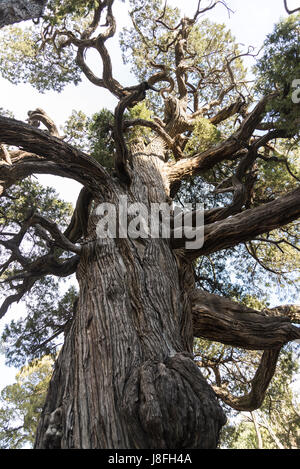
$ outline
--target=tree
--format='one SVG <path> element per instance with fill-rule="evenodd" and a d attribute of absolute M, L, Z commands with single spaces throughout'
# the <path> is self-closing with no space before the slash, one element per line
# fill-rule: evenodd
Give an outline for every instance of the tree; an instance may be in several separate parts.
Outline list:
<path fill-rule="evenodd" d="M 23 448 L 26 444 L 32 446 L 34 442 L 36 429 L 39 417 L 44 403 L 53 365 L 53 361 L 50 357 L 44 356 L 40 361 L 35 360 L 21 369 L 17 375 L 15 383 L 6 387 L 1 391 L 0 404 L 0 421 L 1 425 L 0 438 L 0 449 L 18 449 Z"/>
<path fill-rule="evenodd" d="M 215 256 L 215 265 L 242 243 L 247 249 L 247 257 L 264 266 L 269 253 L 283 252 L 282 265 L 289 267 L 298 239 L 296 220 L 300 213 L 300 194 L 296 172 L 299 121 L 288 122 L 287 112 L 300 105 L 291 101 L 291 89 L 276 87 L 259 96 L 264 85 L 258 66 L 257 94 L 250 94 L 242 59 L 253 51 L 242 52 L 227 29 L 204 20 L 199 22 L 201 15 L 222 1 L 202 8 L 199 2 L 193 18 L 180 18 L 179 12 L 158 0 L 131 2 L 132 30 L 124 31 L 121 43 L 124 56 L 129 51 L 139 84 L 129 87 L 123 86 L 114 76 L 106 42 L 117 32 L 112 0 L 64 2 L 51 0 L 46 8 L 41 26 L 22 31 L 13 27 L 13 44 L 3 32 L 0 62 L 1 72 L 13 82 L 29 81 L 39 89 L 60 89 L 68 83 L 80 81 L 82 74 L 95 85 L 106 89 L 119 100 L 114 113 L 102 112 L 89 123 L 90 139 L 84 143 L 84 128 L 75 115 L 76 131 L 70 138 L 79 140 L 86 150 L 74 146 L 61 136 L 52 119 L 41 109 L 29 111 L 28 124 L 5 116 L 0 117 L 0 140 L 2 144 L 1 197 L 14 203 L 13 187 L 32 174 L 52 174 L 77 180 L 83 187 L 69 225 L 65 227 L 47 216 L 32 202 L 12 231 L 12 222 L 4 215 L 0 243 L 6 253 L 0 274 L 14 292 L 7 296 L 0 309 L 0 317 L 4 316 L 9 306 L 34 290 L 37 284 L 45 292 L 44 280 L 52 276 L 64 277 L 75 273 L 79 286 L 78 299 L 72 302 L 70 293 L 56 308 L 69 303 L 67 321 L 57 323 L 66 336 L 56 363 L 36 435 L 35 448 L 216 448 L 225 416 L 216 396 L 238 409 L 253 410 L 260 406 L 275 370 L 281 347 L 290 341 L 299 339 L 299 305 L 288 305 L 272 308 L 253 306 L 238 302 L 231 289 L 226 298 L 201 288 L 201 262 Z M 214 391 L 193 359 L 193 341 L 196 336 L 242 349 L 263 351 L 249 394 L 232 397 L 222 385 Z M 177 223 L 182 214 L 171 203 L 190 192 L 189 180 L 197 181 L 200 191 L 195 200 L 207 197 L 208 207 L 199 212 L 197 205 L 184 218 L 186 231 Z M 95 50 L 103 62 L 102 76 L 96 75 L 87 61 L 88 50 Z M 288 35 L 279 39 L 286 40 L 286 65 L 292 67 L 291 53 L 299 54 L 299 43 Z M 161 204 L 152 237 L 147 230 L 148 215 L 157 204 Z M 30 234 L 38 248 L 31 253 L 24 239 Z M 121 228 L 115 236 L 111 213 L 115 214 Z M 198 238 L 204 229 L 203 243 L 193 244 L 191 233 Z M 286 34 L 296 27 L 291 20 L 284 30 Z M 282 172 L 273 187 L 272 175 Z M 222 290 L 215 277 L 212 287 Z M 204 226 L 199 221 L 199 214 L 204 215 Z M 124 233 L 124 218 L 130 230 Z M 130 210 L 125 210 L 124 197 Z M 106 159 L 110 153 L 113 164 Z M 212 279 L 205 275 L 204 283 Z"/>

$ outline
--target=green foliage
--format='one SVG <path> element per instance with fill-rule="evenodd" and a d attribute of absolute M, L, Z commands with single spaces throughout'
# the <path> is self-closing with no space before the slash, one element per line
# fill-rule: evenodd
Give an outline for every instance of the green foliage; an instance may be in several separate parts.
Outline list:
<path fill-rule="evenodd" d="M 152 111 L 148 108 L 148 104 L 146 101 L 142 101 L 136 105 L 128 110 L 125 116 L 125 119 L 133 120 L 138 119 L 142 119 L 148 121 L 152 121 Z M 150 136 L 152 132 L 148 127 L 132 126 L 127 134 L 127 140 L 129 144 L 137 139 L 144 139 L 148 143 Z"/>
<path fill-rule="evenodd" d="M 103 109 L 98 113 L 94 114 L 89 122 L 88 128 L 89 134 L 88 138 L 90 147 L 90 154 L 100 163 L 104 166 L 109 169 L 113 168 L 114 161 L 113 157 L 114 153 L 114 142 L 111 131 L 114 117 L 110 110 Z"/>
<path fill-rule="evenodd" d="M 35 433 L 39 418 L 45 399 L 47 390 L 52 372 L 53 362 L 52 357 L 44 356 L 41 360 L 32 362 L 21 370 L 16 376 L 16 382 L 6 387 L 1 391 L 0 398 L 0 449 L 19 449 L 24 447 L 33 446 Z"/>
<path fill-rule="evenodd" d="M 52 89 L 59 92 L 69 83 L 79 84 L 80 80 L 80 71 L 75 62 L 74 50 L 71 48 L 61 50 L 59 55 L 51 43 L 45 43 L 42 47 L 40 31 L 37 28 L 29 27 L 25 29 L 15 26 L 1 28 L 0 41 L 0 72 L 4 78 L 15 84 L 23 82 L 29 83 L 39 91 L 42 92 Z"/>
<path fill-rule="evenodd" d="M 271 101 L 268 107 L 268 120 L 276 123 L 277 127 L 290 131 L 299 133 L 299 104 L 293 102 L 292 95 L 295 90 L 292 86 L 293 81 L 300 78 L 300 14 L 296 14 L 288 17 L 275 26 L 274 31 L 268 35 L 264 45 L 264 54 L 257 63 L 255 70 L 257 78 L 256 89 L 259 94 L 266 95 L 279 90 L 279 95 Z"/>
<path fill-rule="evenodd" d="M 268 243 L 269 234 L 253 242 L 251 248 L 242 245 L 201 258 L 195 265 L 197 286 L 207 291 L 228 297 L 260 310 L 268 304 L 271 294 L 278 293 L 278 303 L 288 296 L 290 302 L 295 292 L 295 270 L 300 267 L 295 260 L 295 248 L 299 235 L 295 224 L 272 232 L 273 243 Z M 72 320 L 77 294 L 73 287 L 61 294 L 60 284 L 50 276 L 37 282 L 25 303 L 27 316 L 11 322 L 5 329 L 2 337 L 8 364 L 18 366 L 46 354 L 53 357 Z M 80 72 L 75 63 L 75 51 L 71 48 L 61 48 L 51 40 L 41 42 L 39 29 L 35 27 L 25 29 L 11 27 L 0 30 L 0 73 L 13 83 L 28 82 L 42 92 L 49 89 L 60 91 L 69 83 L 80 82 Z M 293 16 L 280 23 L 266 41 L 264 55 L 257 65 L 257 92 L 265 94 L 279 89 L 282 95 L 272 101 L 266 119 L 278 122 L 278 127 L 291 130 L 299 115 L 299 109 L 291 100 L 291 81 L 300 77 L 299 60 L 299 16 Z M 162 14 L 164 6 L 162 0 L 130 0 L 135 27 L 125 29 L 120 36 L 124 62 L 132 64 L 133 70 L 139 80 L 146 80 L 155 70 L 149 66 L 151 60 L 164 65 L 175 80 L 175 62 L 174 47 L 169 46 L 176 34 L 153 20 Z M 229 58 L 240 54 L 234 38 L 224 25 L 219 25 L 204 19 L 190 31 L 188 42 L 190 72 L 189 83 L 197 86 L 200 75 L 208 78 L 200 88 L 199 107 L 216 98 L 220 91 L 231 83 L 224 66 Z M 32 442 L 34 430 L 41 407 L 48 378 L 49 362 L 44 368 L 34 361 L 32 374 L 26 369 L 15 385 L 3 391 L 2 398 L 4 405 L 0 410 L 0 422 L 5 430 L 0 435 L 1 447 L 20 447 L 27 442 Z M 47 217 L 57 222 L 62 231 L 67 227 L 72 208 L 58 199 L 54 189 L 43 188 L 32 180 L 27 179 L 7 192 L 7 197 L 3 197 L 0 212 L 0 223 L 6 230 L 17 231 L 29 210 L 34 208 Z M 90 117 L 79 111 L 73 111 L 64 127 L 66 141 L 88 153 L 110 171 L 113 167 L 114 143 L 112 131 L 114 117 L 110 110 L 104 109 Z M 257 161 L 256 169 L 258 177 L 251 202 L 253 207 L 294 189 L 299 168 L 299 150 L 288 149 L 281 143 Z M 284 419 L 277 428 L 281 441 L 288 440 L 286 426 L 297 440 L 297 421 L 291 382 L 297 371 L 293 354 L 286 351 L 282 356 L 278 370 L 261 411 L 274 427 L 284 413 Z M 199 361 L 225 362 L 220 371 L 232 393 L 241 394 L 249 390 L 248 382 L 255 373 L 261 354 L 239 350 L 198 339 L 194 345 Z M 205 203 L 206 210 L 231 204 L 232 193 L 217 193 L 213 190 L 224 180 L 230 180 L 240 162 L 232 160 L 218 165 L 212 170 L 188 183 L 183 182 L 177 201 Z M 64 23 L 75 33 L 88 22 L 95 0 L 49 0 L 44 23 L 56 28 Z M 217 128 L 206 119 L 199 118 L 185 148 L 187 156 L 202 151 L 230 135 L 235 127 L 233 119 Z M 252 422 L 242 422 L 238 427 L 226 427 L 223 441 L 226 446 L 251 448 L 257 444 Z M 151 119 L 153 109 L 162 117 L 162 102 L 157 93 L 146 92 L 149 98 L 126 112 L 125 119 Z M 24 240 L 21 252 L 33 260 L 47 252 L 45 244 L 32 228 Z M 150 129 L 136 126 L 125 133 L 128 144 L 141 137 L 147 142 L 153 133 Z M 164 20 L 171 28 L 179 23 L 179 10 L 167 6 Z M 241 60 L 237 59 L 230 64 L 237 83 L 245 78 L 245 72 Z M 222 107 L 235 100 L 239 86 L 223 99 Z M 211 367 L 202 365 L 204 375 L 213 383 L 215 378 Z M 273 447 L 274 443 L 266 431 L 262 430 L 265 444 Z M 23 424 L 17 428 L 13 427 L 15 420 L 22 420 Z M 8 115 L 1 107 L 0 115 Z M 210 77 L 219 68 L 220 73 Z M 16 262 L 12 270 L 19 268 Z"/>
<path fill-rule="evenodd" d="M 66 85 L 71 84 L 77 85 L 81 80 L 81 71 L 76 62 L 77 49 L 72 44 L 66 44 L 67 40 L 66 31 L 78 37 L 92 19 L 94 9 L 99 3 L 95 0 L 48 0 L 41 22 L 28 27 L 10 26 L 1 29 L 0 36 L 0 74 L 13 84 L 28 83 L 42 93 L 47 90 L 62 91 Z"/>
<path fill-rule="evenodd" d="M 254 428 L 253 423 L 247 421 L 243 421 L 238 424 L 229 424 L 224 427 L 221 432 L 221 442 L 220 444 L 222 448 L 231 449 L 257 449 L 257 439 Z"/>
<path fill-rule="evenodd" d="M 43 16 L 45 20 L 49 22 L 49 24 L 53 25 L 57 25 L 69 18 L 71 18 L 74 20 L 82 19 L 87 17 L 99 3 L 97 0 L 48 0 L 47 7 L 45 13 Z M 120 0 L 123 2 L 126 0 Z"/>
<path fill-rule="evenodd" d="M 112 136 L 112 129 L 114 118 L 112 112 L 104 108 L 100 112 L 96 113 L 90 117 L 86 116 L 82 111 L 77 111 L 73 110 L 63 129 L 69 143 L 76 147 L 81 149 L 97 160 L 101 164 L 109 170 L 113 168 L 114 158 L 114 142 Z"/>
<path fill-rule="evenodd" d="M 163 5 L 162 0 L 130 0 L 129 3 L 131 11 L 131 16 L 134 20 L 135 24 L 135 28 L 124 28 L 120 35 L 120 42 L 124 63 L 131 63 L 133 72 L 139 79 L 143 80 L 147 79 L 152 72 L 149 68 L 149 61 L 155 59 L 157 54 L 157 44 L 159 44 L 164 48 L 170 41 L 173 33 L 167 32 L 165 28 L 157 25 L 154 20 L 162 15 Z M 166 9 L 166 13 L 170 27 L 174 27 L 178 22 L 180 17 L 180 13 L 178 8 L 173 8 L 167 5 Z M 172 52 L 165 52 L 163 56 L 165 66 L 171 67 L 174 59 Z M 152 33 L 155 29 L 155 34 Z"/>
<path fill-rule="evenodd" d="M 269 159 L 258 159 L 257 161 L 258 179 L 255 188 L 255 197 L 254 202 L 257 206 L 261 201 L 272 200 L 277 197 L 291 191 L 297 187 L 297 177 L 299 180 L 300 174 L 300 150 L 297 142 L 290 142 L 288 145 L 282 141 L 278 140 L 276 147 L 265 152 L 266 157 L 273 156 Z"/>
<path fill-rule="evenodd" d="M 84 151 L 94 158 L 108 170 L 112 170 L 114 166 L 114 155 L 115 147 L 112 132 L 114 121 L 114 114 L 109 110 L 105 108 L 90 117 L 86 116 L 82 111 L 77 111 L 73 110 L 71 115 L 66 122 L 63 129 L 67 142 Z M 142 119 L 150 121 L 152 113 L 149 109 L 146 102 L 142 101 L 132 108 L 126 111 L 124 118 L 129 120 Z M 125 137 L 129 144 L 136 139 L 142 137 L 146 139 L 150 137 L 151 130 L 147 128 L 138 126 L 134 126 L 126 132 Z"/>
<path fill-rule="evenodd" d="M 287 301 L 291 302 L 298 299 L 298 285 L 299 257 L 294 246 L 298 246 L 299 234 L 299 226 L 292 224 L 259 237 L 260 240 L 251 242 L 252 253 L 249 244 L 245 245 L 241 244 L 233 248 L 214 253 L 208 256 L 202 256 L 195 264 L 197 286 L 209 292 L 225 296 L 244 303 L 258 299 L 263 303 L 270 301 L 271 295 L 277 296 L 276 303 Z M 235 170 L 235 163 L 226 162 L 226 164 L 220 165 L 204 175 L 182 183 L 181 188 L 177 195 L 176 200 L 180 203 L 203 203 L 206 211 L 231 204 L 232 194 L 222 193 L 216 193 L 215 188 L 223 179 L 231 177 Z M 296 180 L 280 165 L 277 169 L 278 163 L 274 163 L 278 177 L 273 184 L 272 171 L 263 171 L 255 187 L 253 203 L 258 204 L 269 201 L 295 187 Z M 266 164 L 267 169 L 271 163 L 259 160 L 258 164 Z M 279 244 L 267 243 L 269 239 L 280 242 Z M 252 303 L 249 307 L 257 307 Z M 263 306 L 257 305 L 258 309 Z"/>
<path fill-rule="evenodd" d="M 226 60 L 238 56 L 241 52 L 235 38 L 225 24 L 214 23 L 209 20 L 205 19 L 194 26 L 190 34 L 188 41 L 188 51 L 194 56 L 193 61 L 195 65 L 201 69 L 201 74 L 208 77 L 215 74 L 215 70 L 225 68 Z M 201 87 L 200 97 L 205 102 L 210 101 L 215 98 L 218 89 L 227 88 L 231 83 L 229 74 L 223 72 L 216 76 L 216 83 L 212 84 L 208 81 L 205 87 Z M 245 79 L 246 70 L 240 57 L 231 62 L 231 67 L 237 86 L 236 90 L 241 90 L 239 82 Z M 234 95 L 236 91 L 229 93 L 224 99 L 222 106 L 232 101 Z M 199 79 L 199 75 L 195 73 L 190 76 L 189 80 L 196 85 Z"/>
<path fill-rule="evenodd" d="M 90 121 L 90 119 L 81 111 L 72 110 L 71 114 L 65 123 L 62 129 L 67 142 L 73 146 L 87 152 L 91 151 L 90 150 L 88 132 Z"/>
<path fill-rule="evenodd" d="M 44 19 L 50 23 L 48 24 L 55 25 L 59 24 L 64 20 L 69 17 L 76 19 L 86 17 L 90 12 L 97 4 L 97 0 L 50 0 L 47 4 L 47 8 L 44 15 Z"/>
<path fill-rule="evenodd" d="M 146 80 L 156 72 L 151 63 L 163 64 L 176 84 L 175 67 L 175 57 L 174 40 L 178 31 L 166 29 L 163 25 L 154 20 L 161 17 L 164 10 L 164 2 L 160 0 L 130 0 L 131 16 L 134 22 L 134 26 L 130 28 L 124 28 L 120 35 L 120 42 L 124 63 L 132 63 L 132 71 L 139 80 Z M 230 85 L 230 77 L 226 70 L 226 61 L 240 54 L 239 48 L 232 34 L 227 30 L 225 25 L 214 23 L 208 20 L 203 20 L 191 28 L 187 43 L 187 48 L 190 57 L 184 61 L 190 66 L 189 73 L 189 83 L 197 87 L 199 80 L 199 73 L 204 78 L 200 91 L 200 100 L 203 104 L 215 98 L 223 87 L 225 88 Z M 170 28 L 175 28 L 180 20 L 180 10 L 167 5 L 165 12 L 164 21 Z M 240 89 L 239 83 L 245 76 L 245 71 L 241 58 L 231 61 L 231 67 L 236 80 L 237 86 L 236 90 Z M 155 109 L 158 116 L 162 106 L 162 101 L 158 99 L 157 95 L 149 92 L 151 109 Z M 237 91 L 233 91 L 228 93 L 223 102 L 223 106 L 230 102 Z"/>
<path fill-rule="evenodd" d="M 12 112 L 1 107 L 0 108 L 0 115 L 4 117 L 14 118 L 14 116 Z"/>
<path fill-rule="evenodd" d="M 25 363 L 28 358 L 33 358 L 41 356 L 40 346 L 44 343 L 43 353 L 50 353 L 53 349 L 55 342 L 47 340 L 58 331 L 63 332 L 62 327 L 70 317 L 70 310 L 67 306 L 68 301 L 73 301 L 75 293 L 72 289 L 61 299 L 59 286 L 62 280 L 56 280 L 50 276 L 37 280 L 30 294 L 30 300 L 25 304 L 28 315 L 26 319 L 22 318 L 18 321 L 6 326 L 4 336 L 7 353 L 7 359 L 9 363 L 18 366 Z M 59 199 L 54 189 L 42 186 L 31 178 L 27 178 L 8 190 L 1 200 L 0 217 L 0 222 L 2 233 L 17 233 L 26 216 L 34 210 L 52 220 L 56 222 L 63 232 L 68 226 L 72 210 L 70 204 Z M 46 254 L 48 250 L 44 240 L 36 235 L 36 231 L 32 227 L 25 236 L 20 246 L 21 253 L 32 261 Z M 15 280 L 0 284 L 1 301 L 8 291 L 18 289 L 19 282 Z M 19 262 L 14 262 L 9 270 L 1 276 L 1 281 L 20 271 Z M 7 254 L 1 245 L 0 250 L 1 263 L 7 259 Z M 67 255 L 57 252 L 57 256 L 64 260 Z"/>
<path fill-rule="evenodd" d="M 57 222 L 61 229 L 63 230 L 67 227 L 72 211 L 71 203 L 67 203 L 59 199 L 55 189 L 48 187 L 44 187 L 32 178 L 26 178 L 10 188 L 1 200 L 0 215 L 0 225 L 7 231 L 11 230 L 12 232 L 19 229 L 19 226 L 30 211 L 36 211 L 50 219 Z M 33 230 L 30 235 L 34 236 Z"/>
<path fill-rule="evenodd" d="M 1 339 L 4 347 L 7 365 L 18 367 L 23 365 L 29 360 L 39 358 L 46 354 L 55 358 L 57 347 L 62 345 L 64 339 L 63 334 L 67 332 L 73 318 L 74 312 L 74 308 L 77 298 L 77 290 L 72 285 L 64 294 L 60 294 L 58 282 L 51 277 L 47 277 L 31 292 L 30 301 L 26 301 L 26 317 L 18 320 L 13 320 L 5 326 Z"/>
<path fill-rule="evenodd" d="M 202 118 L 198 118 L 192 133 L 185 148 L 186 153 L 191 156 L 196 153 L 205 151 L 207 149 L 220 141 L 221 135 L 220 131 L 214 125 L 210 123 L 208 119 Z"/>
<path fill-rule="evenodd" d="M 259 410 L 252 413 L 235 411 L 223 404 L 229 419 L 227 425 L 222 429 L 220 447 L 230 449 L 255 449 L 259 446 L 253 419 L 255 418 L 261 435 L 264 449 L 278 449 L 278 440 L 284 448 L 300 447 L 300 434 L 299 430 L 300 418 L 300 396 L 294 383 L 299 381 L 299 354 L 295 346 L 288 344 L 281 351 L 275 374 L 268 388 L 263 404 Z M 234 348 L 217 343 L 196 339 L 194 349 L 196 360 L 203 374 L 212 385 L 220 385 L 216 381 L 220 379 L 229 392 L 235 396 L 246 395 L 250 390 L 250 385 L 258 366 L 261 356 L 261 352 L 249 351 Z M 257 307 L 256 300 L 244 301 L 250 306 Z"/>

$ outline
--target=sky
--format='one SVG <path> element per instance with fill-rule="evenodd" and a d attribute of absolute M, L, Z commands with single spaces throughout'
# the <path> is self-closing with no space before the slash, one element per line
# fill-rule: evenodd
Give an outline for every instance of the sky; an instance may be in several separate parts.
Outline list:
<path fill-rule="evenodd" d="M 41 106 L 54 120 L 61 127 L 73 110 L 82 111 L 89 115 L 98 111 L 105 107 L 110 109 L 114 108 L 116 101 L 107 91 L 96 87 L 83 78 L 83 82 L 76 86 L 69 86 L 59 94 L 52 92 L 39 93 L 30 86 L 25 84 L 13 85 L 7 81 L 0 78 L 0 107 L 11 110 L 17 119 L 26 120 L 28 111 Z M 218 22 L 225 23 L 232 32 L 238 42 L 247 50 L 249 44 L 259 50 L 267 34 L 271 32 L 275 23 L 287 15 L 284 9 L 283 0 L 228 0 L 227 4 L 233 12 L 229 16 L 224 6 L 219 5 L 206 16 L 212 20 Z M 40 182 L 46 185 L 53 185 L 65 200 L 75 203 L 80 188 L 79 184 L 67 179 L 53 177 L 48 175 L 39 177 Z M 123 85 L 129 86 L 135 83 L 135 79 L 131 75 L 129 69 L 122 64 L 117 38 L 113 38 L 108 45 L 112 59 L 114 74 Z M 0 354 L 0 389 L 13 382 L 17 370 L 5 366 L 4 356 Z M 188 16 L 194 14 L 199 0 L 169 0 L 168 5 L 177 6 Z M 124 3 L 117 1 L 114 10 L 119 29 L 128 24 L 127 6 L 128 0 Z M 24 311 L 21 303 L 12 308 L 4 319 L 0 320 L 0 333 L 5 323 L 16 317 Z M 300 6 L 300 0 L 289 0 L 288 4 L 290 9 Z M 100 70 L 99 64 L 95 64 L 96 70 Z M 202 1 L 204 7 L 208 2 Z"/>

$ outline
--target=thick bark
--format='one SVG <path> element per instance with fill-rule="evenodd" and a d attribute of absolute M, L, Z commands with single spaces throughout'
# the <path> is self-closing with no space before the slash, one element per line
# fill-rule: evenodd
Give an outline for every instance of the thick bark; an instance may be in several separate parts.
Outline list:
<path fill-rule="evenodd" d="M 80 295 L 75 317 L 56 365 L 38 430 L 35 448 L 216 448 L 219 431 L 224 422 L 224 415 L 211 388 L 204 379 L 192 358 L 193 339 L 190 307 L 187 296 L 183 289 L 189 277 L 187 270 L 177 268 L 179 264 L 173 254 L 167 239 L 125 239 L 95 240 L 95 221 L 92 215 L 89 222 L 89 234 L 82 249 L 77 275 L 80 287 Z M 138 152 L 135 158 L 135 171 L 132 175 L 131 200 L 145 203 L 166 201 L 166 190 L 161 174 L 161 159 Z M 110 202 L 117 202 L 122 192 L 120 186 L 115 186 L 110 195 Z"/>
<path fill-rule="evenodd" d="M 235 396 L 220 382 L 213 388 L 219 398 L 228 405 L 239 411 L 252 411 L 259 408 L 262 404 L 269 384 L 274 374 L 281 347 L 289 341 L 300 339 L 300 329 L 291 324 L 291 319 L 297 322 L 299 309 L 299 305 L 287 305 L 276 308 L 266 309 L 261 312 L 247 307 L 222 297 L 198 290 L 194 290 L 190 294 L 193 316 L 194 336 L 249 350 L 264 350 L 261 360 L 254 377 L 251 381 L 251 391 L 244 396 Z"/>
<path fill-rule="evenodd" d="M 225 141 L 190 158 L 183 158 L 184 139 L 179 134 L 193 130 L 197 117 L 222 104 L 225 95 L 236 86 L 229 62 L 226 58 L 231 85 L 205 108 L 199 109 L 196 97 L 194 115 L 188 117 L 188 91 L 186 55 L 186 42 L 190 27 L 201 13 L 214 7 L 219 1 L 200 11 L 200 3 L 193 20 L 183 19 L 175 43 L 175 70 L 179 98 L 174 97 L 174 81 L 169 77 L 166 65 L 153 65 L 161 71 L 145 82 L 129 88 L 124 87 L 113 77 L 112 64 L 105 43 L 116 33 L 116 23 L 112 11 L 113 0 L 104 0 L 96 5 L 91 22 L 80 35 L 66 32 L 66 37 L 60 48 L 72 45 L 77 49 L 77 63 L 89 80 L 96 85 L 107 89 L 120 100 L 116 108 L 113 135 L 115 142 L 115 174 L 110 176 L 98 162 L 61 140 L 53 123 L 40 108 L 30 113 L 30 125 L 0 116 L 0 144 L 16 145 L 24 151 L 13 157 L 2 145 L 0 167 L 0 196 L 10 186 L 30 174 L 45 172 L 75 179 L 84 185 L 68 230 L 62 234 L 54 223 L 38 215 L 31 214 L 30 223 L 49 233 L 56 245 L 76 255 L 62 266 L 49 255 L 30 263 L 22 256 L 16 236 L 1 243 L 13 253 L 5 268 L 13 261 L 19 262 L 29 276 L 25 277 L 18 293 L 8 298 L 0 310 L 0 317 L 12 302 L 20 299 L 32 286 L 39 275 L 60 275 L 76 271 L 80 289 L 77 307 L 54 371 L 36 437 L 35 448 L 216 448 L 220 430 L 225 420 L 215 394 L 237 409 L 252 409 L 261 404 L 265 391 L 274 372 L 281 344 L 300 336 L 285 318 L 267 317 L 267 334 L 259 313 L 254 311 L 237 311 L 237 307 L 227 304 L 225 313 L 210 302 L 204 325 L 199 317 L 203 310 L 194 304 L 192 294 L 195 287 L 191 261 L 198 256 L 230 247 L 290 222 L 299 215 L 299 189 L 275 202 L 228 218 L 242 209 L 248 199 L 248 184 L 243 187 L 241 176 L 234 183 L 234 196 L 231 206 L 206 214 L 210 221 L 205 230 L 204 248 L 192 251 L 183 250 L 185 240 L 142 238 L 128 240 L 121 237 L 105 240 L 96 236 L 97 214 L 90 215 L 92 203 L 106 202 L 117 205 L 123 195 L 128 196 L 128 203 L 143 202 L 149 210 L 151 203 L 166 203 L 178 184 L 186 177 L 198 175 L 223 161 L 243 157 L 254 131 L 261 123 L 269 97 L 264 97 L 244 119 L 238 131 Z M 193 360 L 192 349 L 194 333 L 214 339 L 219 337 L 222 327 L 231 331 L 230 338 L 225 334 L 223 340 L 249 348 L 258 348 L 257 333 L 265 350 L 249 395 L 233 397 L 222 386 L 214 391 L 204 379 Z M 146 91 L 161 81 L 167 81 L 171 87 L 160 90 L 165 102 L 165 119 L 149 123 L 140 119 L 124 123 L 124 112 L 145 98 Z M 0 0 L 0 25 L 40 16 L 45 1 L 4 1 Z M 159 135 L 147 148 L 128 149 L 123 133 L 126 125 L 147 125 Z M 89 47 L 97 50 L 103 62 L 102 77 L 97 77 L 85 62 L 86 51 Z M 238 100 L 209 119 L 216 125 L 239 111 L 242 104 Z M 288 136 L 274 131 L 258 139 L 251 147 L 254 153 L 271 139 Z M 167 154 L 166 146 L 173 151 L 176 162 L 165 164 Z M 244 177 L 250 159 L 244 158 L 239 166 Z M 38 122 L 43 122 L 49 132 L 35 129 Z M 99 23 L 106 28 L 94 38 Z M 248 326 L 249 330 L 246 339 L 240 328 Z M 41 6 L 39 10 L 28 10 L 35 5 Z"/>
<path fill-rule="evenodd" d="M 38 18 L 42 15 L 44 7 L 48 0 L 0 0 L 0 28 L 4 26 L 20 22 L 26 20 L 31 19 Z"/>

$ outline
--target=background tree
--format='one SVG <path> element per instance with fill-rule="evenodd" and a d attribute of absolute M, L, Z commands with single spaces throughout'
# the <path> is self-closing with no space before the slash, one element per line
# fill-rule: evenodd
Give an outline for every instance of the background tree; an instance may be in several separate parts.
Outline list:
<path fill-rule="evenodd" d="M 35 360 L 21 369 L 21 371 L 17 374 L 15 383 L 6 387 L 1 391 L 0 404 L 0 449 L 17 449 L 24 448 L 25 445 L 32 447 L 34 440 L 39 417 L 43 407 L 53 367 L 53 361 L 50 357 L 44 356 L 40 361 Z"/>
<path fill-rule="evenodd" d="M 239 419 L 235 418 L 229 425 L 224 427 L 222 434 L 222 442 L 226 447 L 236 449 L 298 449 L 300 445 L 299 436 L 299 407 L 300 403 L 297 388 L 299 365 L 299 356 L 291 346 L 286 346 L 282 352 L 277 367 L 276 372 L 266 393 L 264 402 L 260 409 L 249 413 L 242 413 Z M 246 381 L 239 368 L 239 380 L 241 383 Z M 227 361 L 227 367 L 230 367 L 230 361 Z"/>
<path fill-rule="evenodd" d="M 27 124 L 4 116 L 0 118 L 0 138 L 2 142 L 1 193 L 3 202 L 15 204 L 14 187 L 30 175 L 44 173 L 71 178 L 81 183 L 83 187 L 68 225 L 33 202 L 25 213 L 21 212 L 17 225 L 3 212 L 1 239 L 4 259 L 0 275 L 13 292 L 7 296 L 0 309 L 1 318 L 13 302 L 35 292 L 45 295 L 41 310 L 34 305 L 24 326 L 15 323 L 6 329 L 6 340 L 14 342 L 20 334 L 19 350 L 33 355 L 64 332 L 65 341 L 55 367 L 37 433 L 35 448 L 215 448 L 225 418 L 216 396 L 235 409 L 252 411 L 261 406 L 283 345 L 299 337 L 299 306 L 289 305 L 273 308 L 253 297 L 253 289 L 234 280 L 233 274 L 247 281 L 250 270 L 264 268 L 285 286 L 295 283 L 293 271 L 298 238 L 296 220 L 300 213 L 297 168 L 297 144 L 299 125 L 296 118 L 289 122 L 288 114 L 294 115 L 297 104 L 290 101 L 290 89 L 275 85 L 264 94 L 264 70 L 258 62 L 256 92 L 251 93 L 241 58 L 252 54 L 252 50 L 241 51 L 226 28 L 198 19 L 220 1 L 203 7 L 199 1 L 193 18 L 180 18 L 179 12 L 156 0 L 131 2 L 132 29 L 124 31 L 121 41 L 124 57 L 129 52 L 139 84 L 125 87 L 115 78 L 106 43 L 116 32 L 112 0 L 64 2 L 53 0 L 48 3 L 40 25 L 27 29 L 12 28 L 13 43 L 7 31 L 3 31 L 0 66 L 3 75 L 15 83 L 27 80 L 39 89 L 61 90 L 67 83 L 80 81 L 82 72 L 94 85 L 108 89 L 119 101 L 113 114 L 103 111 L 86 123 L 84 116 L 72 116 L 66 126 L 67 135 L 62 137 L 52 119 L 41 109 L 30 111 Z M 117 205 L 125 194 L 129 203 L 143 203 L 149 209 L 152 203 L 178 203 L 188 195 L 193 202 L 205 201 L 204 245 L 198 249 L 187 249 L 185 237 L 178 238 L 172 226 L 170 238 L 96 238 L 96 228 L 99 218 L 94 208 L 103 201 Z M 241 349 L 263 351 L 251 360 L 258 365 L 249 391 L 245 384 L 237 395 L 219 376 L 213 390 L 193 359 L 193 343 L 195 336 Z M 290 57 L 299 54 L 299 42 L 292 37 L 299 20 L 296 16 L 276 29 L 278 41 L 285 43 L 286 62 L 274 61 L 266 43 L 263 66 L 269 66 L 268 72 L 277 76 L 279 67 L 291 78 L 298 65 Z M 78 300 L 71 290 L 53 304 L 45 294 L 52 276 L 66 277 L 76 272 L 79 285 Z M 88 50 L 95 50 L 103 64 L 102 76 L 96 75 L 87 61 Z M 26 343 L 28 331 L 34 332 L 36 344 Z M 248 360 L 246 352 L 240 352 L 239 360 Z M 51 311 L 53 321 L 47 322 L 47 311 Z"/>

